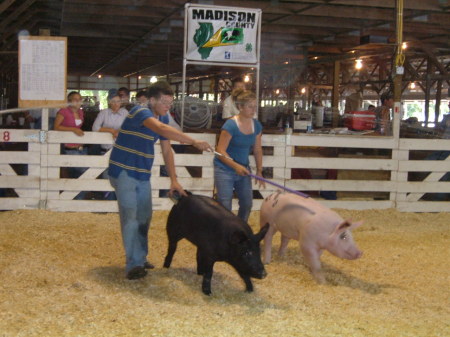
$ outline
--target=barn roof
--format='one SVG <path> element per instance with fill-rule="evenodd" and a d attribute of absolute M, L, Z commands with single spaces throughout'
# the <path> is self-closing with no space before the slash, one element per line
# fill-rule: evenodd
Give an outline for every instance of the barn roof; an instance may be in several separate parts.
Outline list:
<path fill-rule="evenodd" d="M 55 36 L 68 36 L 68 74 L 89 75 L 102 74 L 116 76 L 126 76 L 132 74 L 164 75 L 168 73 L 179 73 L 182 67 L 184 19 L 185 0 L 4 0 L 0 5 L 0 29 L 2 37 L 0 43 L 0 66 L 3 72 L 17 68 L 17 37 L 21 32 L 39 36 L 39 29 L 47 29 Z M 260 1 L 249 0 L 233 1 L 198 1 L 199 3 L 252 8 L 261 8 L 262 14 L 261 64 L 274 64 L 304 58 L 312 60 L 317 57 L 333 60 L 355 50 L 362 55 L 392 53 L 395 40 L 396 0 L 272 0 Z M 449 37 L 450 21 L 448 0 L 407 0 L 404 5 L 404 40 L 408 41 L 414 53 L 438 57 L 450 55 Z M 381 39 L 387 43 L 373 43 Z M 365 35 L 366 41 L 360 40 Z"/>

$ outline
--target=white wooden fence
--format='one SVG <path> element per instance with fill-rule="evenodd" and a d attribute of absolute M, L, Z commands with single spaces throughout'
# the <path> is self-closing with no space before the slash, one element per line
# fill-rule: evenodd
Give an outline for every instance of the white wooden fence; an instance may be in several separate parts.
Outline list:
<path fill-rule="evenodd" d="M 272 155 L 264 155 L 263 166 L 272 169 L 273 176 L 270 180 L 287 187 L 305 192 L 314 191 L 337 191 L 338 200 L 324 200 L 323 203 L 332 208 L 361 209 L 375 209 L 394 208 L 409 212 L 450 212 L 450 201 L 419 201 L 425 193 L 450 193 L 450 182 L 439 182 L 440 178 L 450 170 L 450 157 L 445 160 L 409 160 L 411 150 L 450 150 L 450 140 L 402 139 L 395 137 L 302 134 L 298 135 L 284 135 L 263 135 L 263 147 L 273 148 Z M 0 141 L 8 148 L 12 144 L 27 143 L 27 150 L 0 151 L 0 189 L 13 189 L 17 196 L 0 197 L 0 210 L 25 209 L 46 209 L 59 211 L 117 212 L 117 202 L 106 200 L 73 200 L 80 191 L 112 191 L 109 181 L 98 176 L 107 168 L 109 153 L 102 155 L 72 156 L 60 154 L 61 144 L 68 143 L 97 144 L 110 144 L 113 140 L 109 133 L 86 132 L 82 138 L 70 132 L 46 131 L 47 127 L 44 122 L 43 130 L 0 129 Z M 178 153 L 175 158 L 179 180 L 184 188 L 196 193 L 213 196 L 213 155 L 209 153 L 198 154 Z M 319 178 L 307 179 L 291 179 L 291 170 L 298 168 L 313 170 L 337 170 L 341 172 L 388 172 L 388 178 L 383 180 L 366 179 L 358 180 L 352 178 L 331 180 Z M 302 156 L 302 147 L 346 149 L 383 149 L 389 152 L 389 156 L 371 158 L 363 155 L 324 157 Z M 152 188 L 154 209 L 170 209 L 172 202 L 167 197 L 160 197 L 160 191 L 169 188 L 169 178 L 160 176 L 160 167 L 163 163 L 159 144 L 155 150 L 157 154 L 152 172 Z M 61 178 L 60 172 L 63 167 L 84 167 L 89 168 L 77 179 Z M 408 172 L 430 172 L 424 181 L 408 181 Z M 214 146 L 216 141 L 216 134 L 196 133 L 192 137 L 205 140 Z M 259 191 L 264 198 L 277 189 L 267 184 L 265 189 Z M 370 197 L 338 196 L 349 192 L 357 193 L 366 192 Z M 384 192 L 389 197 L 377 201 L 369 194 Z M 197 167 L 197 171 L 201 173 L 199 177 L 193 177 L 187 167 Z M 19 175 L 13 168 L 17 165 L 28 168 Z M 254 210 L 259 209 L 262 199 L 254 199 Z M 238 208 L 235 201 L 233 207 Z"/>

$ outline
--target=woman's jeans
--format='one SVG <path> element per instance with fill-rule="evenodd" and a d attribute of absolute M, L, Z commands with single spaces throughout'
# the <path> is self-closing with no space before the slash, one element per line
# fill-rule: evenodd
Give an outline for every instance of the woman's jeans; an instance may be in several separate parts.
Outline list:
<path fill-rule="evenodd" d="M 115 190 L 118 202 L 121 226 L 122 238 L 126 256 L 126 272 L 137 266 L 143 266 L 147 260 L 148 248 L 148 234 L 152 213 L 151 185 L 149 181 L 140 181 L 129 176 L 123 169 L 117 178 L 109 177 L 110 182 Z"/>
<path fill-rule="evenodd" d="M 251 176 L 242 176 L 238 175 L 234 172 L 216 165 L 215 164 L 214 169 L 215 184 L 217 191 L 217 199 L 223 206 L 229 210 L 233 209 L 232 208 L 233 191 L 236 192 L 239 202 L 239 207 L 238 216 L 246 222 L 248 220 L 252 207 L 252 201 L 253 197 Z"/>

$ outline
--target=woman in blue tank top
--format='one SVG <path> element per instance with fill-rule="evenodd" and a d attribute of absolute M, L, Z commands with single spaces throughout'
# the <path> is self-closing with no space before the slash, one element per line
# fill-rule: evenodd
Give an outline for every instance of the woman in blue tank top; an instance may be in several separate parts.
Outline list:
<path fill-rule="evenodd" d="M 218 201 L 226 208 L 231 210 L 232 204 L 233 192 L 236 192 L 239 202 L 239 207 L 238 216 L 247 222 L 249 216 L 252 208 L 252 202 L 253 196 L 251 178 L 248 174 L 250 173 L 249 160 L 249 155 L 252 148 L 256 163 L 257 175 L 262 176 L 262 148 L 261 144 L 262 126 L 260 122 L 254 118 L 257 106 L 256 95 L 250 91 L 243 90 L 235 94 L 236 99 L 235 103 L 240 113 L 226 121 L 222 128 L 216 151 L 223 155 L 214 159 L 214 175 Z M 259 185 L 265 187 L 264 182 L 258 181 Z"/>

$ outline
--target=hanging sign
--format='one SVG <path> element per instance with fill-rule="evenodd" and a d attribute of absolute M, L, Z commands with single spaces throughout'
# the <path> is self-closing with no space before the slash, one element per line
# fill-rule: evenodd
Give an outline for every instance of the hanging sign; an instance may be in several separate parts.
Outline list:
<path fill-rule="evenodd" d="M 235 7 L 206 6 L 196 5 L 190 5 L 186 7 L 187 23 L 185 41 L 186 48 L 185 53 L 185 59 L 193 61 L 197 61 L 229 63 L 258 63 L 257 53 L 261 11 L 260 9 L 251 9 Z"/>

